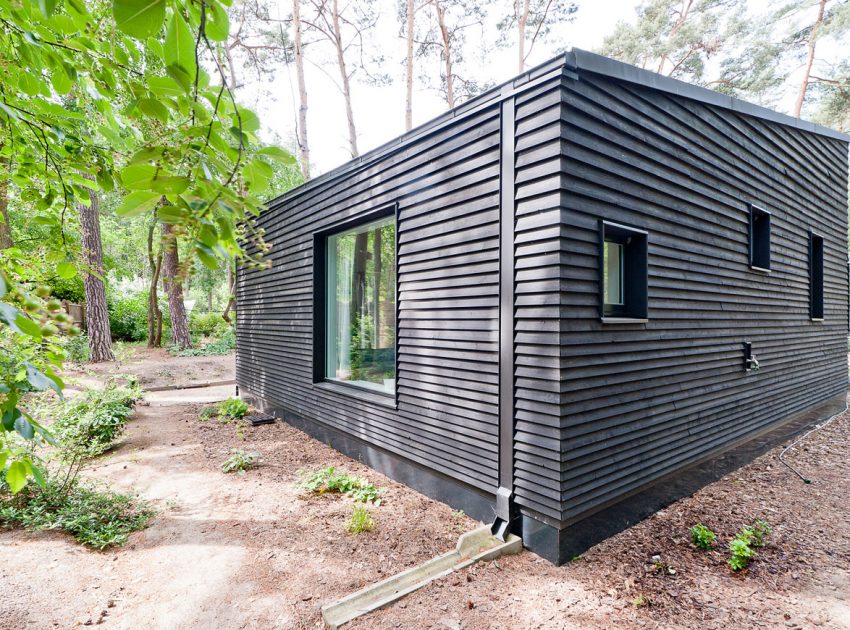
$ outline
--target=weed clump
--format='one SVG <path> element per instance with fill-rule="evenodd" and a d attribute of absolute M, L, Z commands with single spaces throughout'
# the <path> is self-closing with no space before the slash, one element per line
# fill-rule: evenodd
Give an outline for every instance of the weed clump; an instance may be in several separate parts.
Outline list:
<path fill-rule="evenodd" d="M 375 526 L 375 522 L 371 513 L 365 506 L 355 505 L 352 514 L 347 523 L 346 528 L 347 532 L 354 535 L 372 531 Z"/>
<path fill-rule="evenodd" d="M 758 555 L 754 549 L 764 547 L 766 543 L 766 538 L 773 532 L 770 527 L 764 520 L 757 520 L 752 526 L 743 528 L 739 534 L 729 542 L 730 557 L 728 563 L 731 569 L 736 572 L 747 568 L 752 560 Z"/>
<path fill-rule="evenodd" d="M 237 449 L 232 449 L 230 456 L 222 463 L 222 471 L 226 473 L 236 472 L 242 476 L 248 470 L 254 467 L 261 456 L 257 453 L 250 453 Z"/>
<path fill-rule="evenodd" d="M 301 488 L 313 494 L 340 493 L 348 496 L 354 500 L 365 503 L 372 503 L 377 506 L 381 504 L 380 494 L 383 492 L 365 479 L 351 475 L 343 471 L 338 471 L 333 467 L 327 467 L 317 471 L 303 473 L 300 484 Z"/>
<path fill-rule="evenodd" d="M 237 398 L 230 398 L 219 403 L 217 410 L 219 417 L 230 419 L 241 419 L 247 414 L 249 407 L 245 401 Z"/>

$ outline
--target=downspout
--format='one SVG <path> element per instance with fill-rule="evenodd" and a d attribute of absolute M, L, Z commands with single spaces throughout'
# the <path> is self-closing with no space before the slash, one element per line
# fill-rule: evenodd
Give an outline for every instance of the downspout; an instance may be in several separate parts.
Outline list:
<path fill-rule="evenodd" d="M 515 103 L 512 84 L 502 88 L 500 109 L 500 200 L 499 301 L 499 374 L 498 489 L 496 495 L 496 515 L 490 531 L 500 540 L 505 540 L 517 515 L 514 497 L 514 415 L 515 409 L 514 368 L 515 361 L 514 328 L 515 255 L 514 242 L 516 210 L 515 193 Z"/>

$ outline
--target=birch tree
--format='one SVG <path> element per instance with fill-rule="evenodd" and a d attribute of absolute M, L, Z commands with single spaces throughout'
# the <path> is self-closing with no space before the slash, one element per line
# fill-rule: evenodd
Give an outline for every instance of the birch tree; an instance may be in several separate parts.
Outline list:
<path fill-rule="evenodd" d="M 301 164 L 302 173 L 305 180 L 310 179 L 310 154 L 307 124 L 308 100 L 304 70 L 303 42 L 302 44 L 303 30 L 301 18 L 301 0 L 293 0 L 292 25 L 294 42 L 293 53 L 298 89 L 298 115 L 296 133 L 299 160 Z"/>

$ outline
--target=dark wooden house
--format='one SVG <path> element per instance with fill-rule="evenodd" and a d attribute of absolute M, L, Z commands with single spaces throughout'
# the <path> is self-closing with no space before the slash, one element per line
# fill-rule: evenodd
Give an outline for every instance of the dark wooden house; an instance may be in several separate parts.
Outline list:
<path fill-rule="evenodd" d="M 573 50 L 272 201 L 259 222 L 272 246 L 269 269 L 239 269 L 237 382 L 242 393 L 266 410 L 436 499 L 522 535 L 526 546 L 557 563 L 722 473 L 802 426 L 843 410 L 848 382 L 848 135 L 579 50 Z"/>

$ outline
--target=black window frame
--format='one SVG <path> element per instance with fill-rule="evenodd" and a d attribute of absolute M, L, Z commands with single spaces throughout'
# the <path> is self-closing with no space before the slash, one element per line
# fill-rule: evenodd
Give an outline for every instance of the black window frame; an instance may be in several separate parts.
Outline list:
<path fill-rule="evenodd" d="M 749 215 L 749 265 L 751 270 L 768 273 L 771 271 L 771 254 L 772 216 L 771 212 L 757 205 L 748 203 Z"/>
<path fill-rule="evenodd" d="M 648 248 L 649 234 L 646 230 L 600 219 L 598 251 L 599 315 L 603 323 L 644 323 L 648 321 Z M 604 250 L 606 242 L 623 244 L 623 305 L 605 304 Z"/>
<path fill-rule="evenodd" d="M 314 385 L 331 386 L 336 391 L 342 391 L 358 397 L 374 401 L 393 400 L 393 406 L 398 407 L 399 349 L 399 211 L 397 203 L 392 203 L 324 227 L 313 234 L 313 329 L 312 378 Z M 395 282 L 395 323 L 396 327 L 394 347 L 395 356 L 394 393 L 383 392 L 351 383 L 326 378 L 327 336 L 326 330 L 327 308 L 327 244 L 329 237 L 389 217 L 393 217 L 395 238 L 395 262 L 394 266 Z"/>
<path fill-rule="evenodd" d="M 810 230 L 809 235 L 809 272 L 810 306 L 809 313 L 811 321 L 824 321 L 824 250 L 825 244 L 823 235 Z"/>

